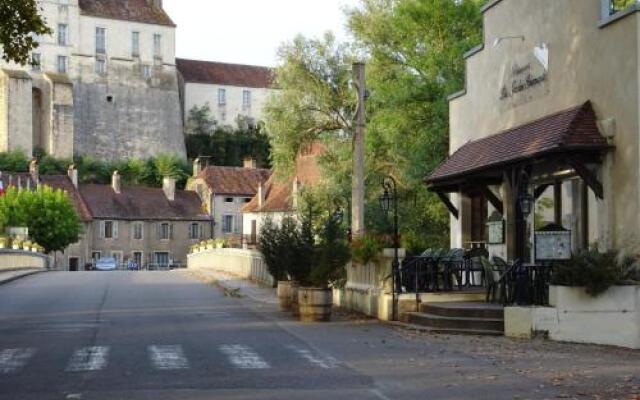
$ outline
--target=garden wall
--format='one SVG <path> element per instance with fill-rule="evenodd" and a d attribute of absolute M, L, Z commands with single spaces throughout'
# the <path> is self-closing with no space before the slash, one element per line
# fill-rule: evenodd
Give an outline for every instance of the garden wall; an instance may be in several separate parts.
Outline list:
<path fill-rule="evenodd" d="M 552 340 L 609 345 L 640 349 L 640 285 L 613 286 L 598 297 L 592 297 L 586 294 L 583 288 L 575 287 L 550 286 L 550 299 L 551 307 L 509 307 L 505 309 L 505 335 L 515 337 L 528 337 L 537 332 L 545 332 Z"/>
<path fill-rule="evenodd" d="M 33 268 L 37 268 L 46 269 L 48 266 L 48 257 L 42 254 L 20 250 L 2 249 L 0 251 L 0 271 L 6 271 Z"/>
<path fill-rule="evenodd" d="M 265 262 L 259 252 L 254 250 L 234 249 L 228 249 L 213 249 L 205 250 L 187 255 L 187 265 L 189 269 L 211 269 L 227 273 L 238 277 L 239 278 L 251 280 L 271 286 L 274 284 L 274 279 L 269 273 Z"/>

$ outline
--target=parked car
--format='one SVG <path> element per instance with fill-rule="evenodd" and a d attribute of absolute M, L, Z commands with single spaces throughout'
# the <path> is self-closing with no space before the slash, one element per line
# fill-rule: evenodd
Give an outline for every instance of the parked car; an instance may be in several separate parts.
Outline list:
<path fill-rule="evenodd" d="M 95 269 L 99 271 L 115 271 L 117 268 L 117 262 L 115 258 L 100 258 L 96 263 Z"/>

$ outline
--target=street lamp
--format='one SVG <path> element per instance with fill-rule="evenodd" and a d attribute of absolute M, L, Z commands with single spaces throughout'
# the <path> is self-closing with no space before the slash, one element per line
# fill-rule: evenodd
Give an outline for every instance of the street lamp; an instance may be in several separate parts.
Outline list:
<path fill-rule="evenodd" d="M 523 191 L 521 194 L 519 199 L 520 207 L 522 213 L 525 218 L 529 216 L 533 210 L 534 203 L 534 199 L 532 195 L 527 191 Z"/>
<path fill-rule="evenodd" d="M 382 185 L 384 191 L 379 200 L 381 208 L 386 215 L 393 209 L 394 218 L 393 223 L 394 251 L 394 258 L 392 264 L 392 320 L 397 320 L 396 303 L 396 285 L 399 281 L 398 277 L 399 269 L 399 258 L 398 254 L 399 244 L 398 217 L 398 202 L 396 182 L 393 178 L 389 176 L 383 180 Z"/>

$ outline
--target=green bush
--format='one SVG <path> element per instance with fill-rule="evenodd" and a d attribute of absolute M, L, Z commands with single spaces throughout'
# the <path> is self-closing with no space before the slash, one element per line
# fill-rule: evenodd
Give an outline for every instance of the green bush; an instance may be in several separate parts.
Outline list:
<path fill-rule="evenodd" d="M 375 259 L 383 250 L 383 246 L 380 240 L 371 235 L 366 235 L 363 237 L 354 239 L 351 244 L 351 251 L 352 259 L 358 263 L 364 265 Z"/>
<path fill-rule="evenodd" d="M 562 286 L 584 287 L 587 294 L 596 297 L 604 292 L 610 287 L 625 279 L 634 264 L 634 259 L 613 251 L 602 253 L 595 250 L 591 250 L 579 254 L 575 256 L 568 262 L 555 264 L 552 280 L 552 284 Z"/>

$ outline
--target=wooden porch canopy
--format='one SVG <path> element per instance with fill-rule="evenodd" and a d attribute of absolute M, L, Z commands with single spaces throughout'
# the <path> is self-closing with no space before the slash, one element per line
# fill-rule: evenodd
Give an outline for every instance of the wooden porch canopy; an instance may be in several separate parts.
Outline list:
<path fill-rule="evenodd" d="M 585 164 L 599 163 L 603 153 L 611 148 L 598 129 L 596 116 L 590 102 L 588 101 L 580 105 L 536 120 L 485 138 L 465 144 L 454 153 L 438 167 L 425 180 L 431 190 L 437 193 L 453 214 L 457 217 L 458 211 L 449 200 L 445 193 L 464 191 L 468 187 L 480 188 L 487 196 L 490 202 L 500 210 L 503 208 L 501 202 L 486 186 L 503 184 L 505 177 L 514 176 L 513 170 L 547 164 L 572 168 L 601 199 L 603 195 L 602 186 L 596 176 Z"/>

